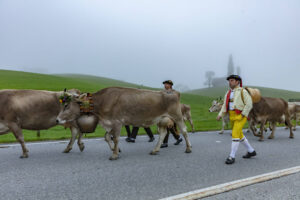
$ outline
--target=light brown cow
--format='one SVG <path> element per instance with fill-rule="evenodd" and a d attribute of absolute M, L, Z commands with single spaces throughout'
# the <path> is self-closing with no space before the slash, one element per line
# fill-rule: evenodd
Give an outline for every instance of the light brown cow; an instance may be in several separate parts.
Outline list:
<path fill-rule="evenodd" d="M 23 152 L 21 158 L 28 158 L 28 150 L 25 145 L 23 136 L 22 129 L 33 130 L 41 130 L 48 129 L 52 127 L 57 125 L 56 118 L 59 113 L 61 109 L 61 105 L 59 102 L 59 98 L 64 92 L 56 92 L 33 90 L 0 90 L 0 135 L 2 135 L 11 132 L 13 133 L 17 140 L 21 145 Z M 73 141 L 70 141 L 69 145 L 73 145 L 75 137 L 78 133 L 78 129 L 72 126 L 71 128 Z M 84 147 L 83 144 L 78 144 L 82 151 Z M 74 94 L 75 90 L 72 91 Z"/>
<path fill-rule="evenodd" d="M 218 100 L 213 100 L 212 105 L 209 109 L 209 112 L 220 112 L 221 108 L 222 108 L 223 102 L 219 102 Z M 228 127 L 229 121 L 229 115 L 227 112 L 223 118 L 222 116 L 222 128 L 220 132 L 219 133 L 219 134 L 223 134 L 224 132 L 225 126 Z"/>
<path fill-rule="evenodd" d="M 284 100 L 280 98 L 262 97 L 260 101 L 258 103 L 254 103 L 253 106 L 252 110 L 250 111 L 249 116 L 252 120 L 252 123 L 260 123 L 260 134 L 257 134 L 255 129 L 253 127 L 255 126 L 251 125 L 250 126 L 251 130 L 252 130 L 254 135 L 260 137 L 259 141 L 263 141 L 264 137 L 263 134 L 264 126 L 266 122 L 270 122 L 272 127 L 272 132 L 270 136 L 267 138 L 272 139 L 274 138 L 274 134 L 276 127 L 276 123 L 286 123 L 290 129 L 290 138 L 294 137 L 292 130 L 292 125 L 290 121 L 290 115 L 288 109 L 288 103 Z"/>
<path fill-rule="evenodd" d="M 297 121 L 296 122 L 294 126 L 293 125 L 293 130 L 296 130 L 296 127 L 298 123 L 300 116 L 300 105 L 299 105 L 295 103 L 289 102 L 288 105 L 290 115 L 290 119 L 293 120 Z M 288 127 L 285 128 L 288 129 Z"/>
<path fill-rule="evenodd" d="M 181 104 L 181 110 L 183 117 L 184 121 L 189 121 L 190 124 L 192 128 L 192 132 L 194 132 L 194 127 L 193 122 L 191 116 L 191 109 L 189 105 L 185 104 Z"/>
<path fill-rule="evenodd" d="M 110 159 L 113 160 L 118 159 L 119 148 L 118 144 L 120 135 L 121 127 L 125 125 L 132 125 L 138 127 L 148 127 L 154 124 L 158 124 L 160 134 L 158 143 L 151 153 L 153 155 L 157 154 L 159 151 L 164 138 L 167 133 L 165 126 L 169 123 L 163 123 L 165 118 L 169 118 L 177 124 L 186 141 L 186 153 L 191 153 L 191 145 L 188 139 L 186 127 L 183 120 L 180 103 L 180 94 L 175 91 L 170 92 L 164 91 L 155 91 L 129 88 L 113 87 L 103 89 L 91 95 L 94 103 L 94 116 L 98 119 L 99 123 L 106 131 L 105 139 L 113 153 Z M 72 99 L 60 113 L 57 118 L 57 122 L 60 123 L 72 122 L 80 117 L 80 107 L 78 103 L 82 103 L 82 99 L 83 95 L 77 97 L 73 95 Z M 114 146 L 112 143 L 111 136 L 113 136 Z"/>

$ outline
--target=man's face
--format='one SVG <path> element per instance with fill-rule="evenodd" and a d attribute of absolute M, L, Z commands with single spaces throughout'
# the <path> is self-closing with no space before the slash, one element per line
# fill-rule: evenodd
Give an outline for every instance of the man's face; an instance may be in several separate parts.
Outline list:
<path fill-rule="evenodd" d="M 164 83 L 164 86 L 166 90 L 173 88 L 172 87 L 172 85 L 167 83 Z"/>
<path fill-rule="evenodd" d="M 238 81 L 235 79 L 229 79 L 229 86 L 232 90 L 233 89 L 237 86 L 239 85 L 239 81 Z"/>

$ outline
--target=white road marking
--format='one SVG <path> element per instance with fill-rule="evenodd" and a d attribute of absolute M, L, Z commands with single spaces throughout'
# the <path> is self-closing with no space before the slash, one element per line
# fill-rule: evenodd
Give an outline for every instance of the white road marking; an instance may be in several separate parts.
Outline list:
<path fill-rule="evenodd" d="M 191 200 L 198 199 L 230 191 L 236 189 L 254 184 L 263 182 L 278 178 L 300 172 L 300 166 L 296 166 L 296 167 L 289 168 L 272 172 L 260 175 L 247 178 L 234 181 L 205 188 L 189 192 L 169 197 L 161 199 L 159 200 Z"/>

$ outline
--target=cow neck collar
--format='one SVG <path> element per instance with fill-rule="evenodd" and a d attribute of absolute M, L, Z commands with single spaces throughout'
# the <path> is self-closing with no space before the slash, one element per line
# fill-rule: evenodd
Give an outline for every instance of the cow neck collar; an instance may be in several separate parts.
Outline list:
<path fill-rule="evenodd" d="M 87 95 L 80 104 L 80 115 L 87 115 L 94 114 L 94 106 L 93 97 L 91 93 L 87 93 Z"/>

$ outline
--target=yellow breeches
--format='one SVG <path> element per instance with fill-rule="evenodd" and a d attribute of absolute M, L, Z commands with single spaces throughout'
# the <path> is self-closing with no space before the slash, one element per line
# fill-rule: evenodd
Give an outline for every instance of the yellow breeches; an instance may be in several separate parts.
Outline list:
<path fill-rule="evenodd" d="M 231 123 L 232 129 L 232 139 L 235 140 L 239 140 L 244 138 L 244 136 L 242 130 L 244 126 L 247 121 L 247 118 L 241 115 L 242 114 L 238 114 L 234 111 L 231 111 L 230 109 L 229 114 L 229 118 Z"/>

